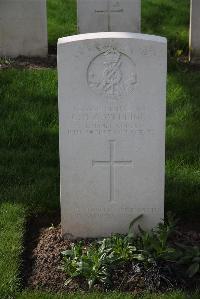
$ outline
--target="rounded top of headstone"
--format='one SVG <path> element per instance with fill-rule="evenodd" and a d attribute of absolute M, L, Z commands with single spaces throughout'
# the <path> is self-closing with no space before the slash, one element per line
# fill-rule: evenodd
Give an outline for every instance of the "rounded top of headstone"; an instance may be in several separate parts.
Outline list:
<path fill-rule="evenodd" d="M 85 40 L 96 39 L 113 38 L 130 39 L 143 40 L 162 43 L 166 44 L 167 43 L 167 39 L 164 37 L 152 35 L 136 33 L 126 32 L 99 32 L 97 33 L 91 33 L 75 35 L 64 37 L 58 39 L 58 45 L 59 45 L 72 42 Z"/>

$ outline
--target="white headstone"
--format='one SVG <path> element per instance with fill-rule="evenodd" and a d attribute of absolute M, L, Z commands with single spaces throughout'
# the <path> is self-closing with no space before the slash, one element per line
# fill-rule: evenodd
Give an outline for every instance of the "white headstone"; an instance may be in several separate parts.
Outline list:
<path fill-rule="evenodd" d="M 46 56 L 48 51 L 47 32 L 46 0 L 0 0 L 0 56 L 7 56 L 16 57 L 21 55 L 24 56 Z"/>
<path fill-rule="evenodd" d="M 190 60 L 195 63 L 195 62 L 199 62 L 200 64 L 200 0 L 191 0 L 190 21 Z"/>
<path fill-rule="evenodd" d="M 143 228 L 151 228 L 163 219 L 164 209 L 164 183 L 166 91 L 167 45 L 165 38 L 140 34 L 126 33 L 111 33 L 85 34 L 58 39 L 59 104 L 61 193 L 61 212 L 63 235 L 74 238 L 107 236 L 113 233 L 127 233 L 130 222 L 136 217 L 143 214 L 140 223 Z"/>
<path fill-rule="evenodd" d="M 78 22 L 79 33 L 100 32 L 105 32 L 109 31 L 118 32 L 140 32 L 141 12 L 141 0 L 77 0 Z"/>

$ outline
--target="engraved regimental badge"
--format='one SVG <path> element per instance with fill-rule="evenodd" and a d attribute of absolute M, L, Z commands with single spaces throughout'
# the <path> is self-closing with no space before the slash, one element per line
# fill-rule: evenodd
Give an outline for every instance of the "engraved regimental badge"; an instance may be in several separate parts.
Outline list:
<path fill-rule="evenodd" d="M 97 94 L 108 97 L 114 98 L 118 98 L 129 94 L 133 92 L 137 81 L 137 77 L 134 63 L 130 57 L 120 52 L 116 49 L 110 47 L 104 52 L 95 57 L 91 62 L 88 68 L 87 75 L 87 79 L 89 87 Z"/>

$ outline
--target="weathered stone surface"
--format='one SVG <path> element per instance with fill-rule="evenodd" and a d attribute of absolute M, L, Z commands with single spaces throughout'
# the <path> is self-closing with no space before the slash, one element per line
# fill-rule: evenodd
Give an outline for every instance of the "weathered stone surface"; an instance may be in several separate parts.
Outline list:
<path fill-rule="evenodd" d="M 191 0 L 190 17 L 190 60 L 194 63 L 200 63 L 200 0 Z"/>
<path fill-rule="evenodd" d="M 117 32 L 140 32 L 141 12 L 141 0 L 77 0 L 78 22 L 79 33 L 104 32 L 110 31 Z"/>
<path fill-rule="evenodd" d="M 63 234 L 74 238 L 106 236 L 112 233 L 127 233 L 130 222 L 137 216 L 143 214 L 140 223 L 143 228 L 151 228 L 163 218 L 164 210 L 164 176 L 165 144 L 165 107 L 167 51 L 166 38 L 139 34 L 125 33 L 108 33 L 85 34 L 59 39 L 58 46 L 59 103 L 61 191 L 61 209 Z"/>
<path fill-rule="evenodd" d="M 0 56 L 7 56 L 16 57 L 21 55 L 24 56 L 46 56 L 48 51 L 47 32 L 46 0 L 1 0 L 0 3 Z"/>

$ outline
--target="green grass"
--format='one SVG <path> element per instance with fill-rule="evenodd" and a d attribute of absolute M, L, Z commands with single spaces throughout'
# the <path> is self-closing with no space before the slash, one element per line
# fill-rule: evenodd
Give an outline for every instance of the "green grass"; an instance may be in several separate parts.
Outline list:
<path fill-rule="evenodd" d="M 58 139 L 57 83 L 56 70 L 8 70 L 0 72 L 0 97 L 1 101 L 0 118 L 0 179 L 0 294 L 0 298 L 14 298 L 17 291 L 21 289 L 20 274 L 22 261 L 21 256 L 23 245 L 22 241 L 25 228 L 24 224 L 28 215 L 43 212 L 48 213 L 59 209 L 59 172 Z M 187 67 L 182 67 L 170 60 L 168 79 L 167 113 L 166 174 L 166 209 L 174 211 L 182 220 L 191 219 L 198 219 L 200 202 L 200 83 L 200 71 L 192 71 Z M 151 33 L 166 36 L 169 41 L 169 55 L 176 56 L 178 51 L 188 52 L 189 0 L 142 0 L 142 28 L 144 33 Z M 48 0 L 48 17 L 49 45 L 55 47 L 57 38 L 67 35 L 76 33 L 76 5 L 75 0 Z M 19 294 L 18 299 L 53 298 L 84 298 L 84 295 L 60 296 L 28 292 Z M 187 297 L 183 294 L 157 296 L 149 295 L 148 299 L 174 299 L 199 298 L 199 295 Z M 123 294 L 115 295 L 92 295 L 85 296 L 85 298 L 123 298 Z M 124 298 L 131 298 L 125 294 Z"/>
<path fill-rule="evenodd" d="M 1 86 L 0 93 L 1 102 L 0 121 L 1 126 L 0 139 L 1 150 L 0 154 L 1 162 L 0 170 L 2 186 L 0 192 L 0 197 L 3 201 L 10 202 L 23 203 L 33 213 L 41 210 L 46 211 L 58 208 L 59 196 L 59 170 L 58 147 L 58 123 L 57 100 L 57 76 L 55 70 L 35 71 L 23 70 L 25 71 L 12 70 L 0 72 L 0 82 Z"/>
<path fill-rule="evenodd" d="M 25 212 L 23 205 L 15 203 L 1 203 L 0 206 L 0 298 L 2 299 L 12 295 L 16 293 L 20 286 L 19 266 L 21 263 L 21 256 L 23 247 L 22 244 L 24 230 Z"/>
<path fill-rule="evenodd" d="M 167 114 L 167 128 L 166 151 L 166 207 L 174 212 L 183 219 L 193 219 L 199 217 L 200 197 L 200 112 L 200 72 L 193 72 L 183 68 L 169 73 L 168 78 Z"/>
<path fill-rule="evenodd" d="M 101 293 L 94 294 L 90 294 L 86 295 L 82 294 L 56 295 L 51 294 L 39 293 L 38 292 L 32 293 L 24 292 L 24 293 L 18 296 L 17 299 L 138 299 L 138 297 L 130 294 L 113 293 L 109 294 L 99 294 Z M 172 292 L 174 293 L 162 294 L 153 295 L 155 294 L 144 295 L 143 297 L 139 297 L 142 299 L 199 299 L 199 294 L 189 295 L 184 294 L 180 292 Z"/>
<path fill-rule="evenodd" d="M 190 0 L 142 0 L 142 31 L 143 33 L 159 35 L 167 37 L 168 41 L 169 51 L 171 55 L 175 55 L 177 52 L 177 50 L 181 50 L 185 53 L 189 52 L 188 51 L 188 44 L 189 36 L 188 38 L 189 20 L 189 10 Z"/>
<path fill-rule="evenodd" d="M 10 71 L 0 72 L 0 96 L 1 100 L 0 121 L 0 157 L 1 161 L 0 166 L 0 200 L 0 298 L 2 299 L 4 295 L 15 291 L 20 284 L 19 279 L 20 275 L 22 240 L 25 218 L 31 213 L 35 213 L 42 211 L 46 213 L 59 207 L 59 170 L 58 147 L 57 80 L 55 70 L 37 71 L 26 71 L 8 70 Z"/>
<path fill-rule="evenodd" d="M 76 0 L 47 0 L 47 4 L 48 24 L 48 33 L 49 45 L 51 46 L 55 46 L 57 42 L 57 39 L 64 36 L 76 34 L 77 32 L 77 25 L 76 4 Z"/>

